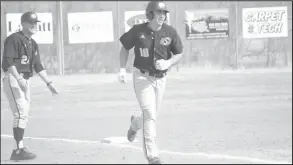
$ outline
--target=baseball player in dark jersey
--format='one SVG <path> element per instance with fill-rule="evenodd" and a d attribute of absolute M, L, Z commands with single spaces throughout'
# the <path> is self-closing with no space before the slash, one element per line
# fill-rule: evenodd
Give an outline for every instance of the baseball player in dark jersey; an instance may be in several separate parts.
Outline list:
<path fill-rule="evenodd" d="M 14 33 L 9 36 L 5 39 L 3 56 L 2 63 L 2 68 L 5 73 L 3 80 L 3 84 L 4 92 L 8 99 L 10 107 L 14 117 L 13 126 L 13 133 L 15 141 L 15 148 L 12 153 L 10 159 L 13 160 L 25 160 L 34 159 L 36 156 L 36 154 L 32 153 L 24 146 L 23 141 L 24 132 L 27 125 L 28 119 L 28 115 L 30 107 L 30 93 L 29 80 L 33 75 L 33 70 L 38 74 L 50 90 L 53 95 L 58 94 L 58 92 L 51 81 L 50 81 L 42 64 L 41 63 L 38 44 L 30 37 L 37 32 L 37 22 L 39 22 L 36 14 L 32 12 L 25 12 L 21 17 L 22 31 Z"/>
<path fill-rule="evenodd" d="M 156 142 L 156 122 L 157 114 L 160 108 L 166 84 L 166 72 L 171 66 L 178 63 L 182 57 L 183 48 L 181 40 L 175 29 L 164 23 L 166 20 L 168 10 L 165 3 L 161 1 L 152 1 L 148 3 L 146 10 L 146 15 L 149 21 L 149 22 L 142 24 L 133 26 L 130 30 L 122 35 L 120 39 L 122 46 L 120 54 L 120 68 L 119 78 L 121 82 L 126 82 L 125 79 L 126 72 L 125 67 L 127 62 L 130 49 L 134 48 L 135 57 L 134 64 L 133 80 L 136 97 L 142 111 L 142 115 L 137 117 L 133 115 L 131 117 L 131 125 L 127 134 L 128 139 L 131 143 L 135 139 L 137 132 L 143 127 L 143 146 L 146 158 L 150 164 L 161 164 L 162 162 L 159 157 L 159 153 Z"/>

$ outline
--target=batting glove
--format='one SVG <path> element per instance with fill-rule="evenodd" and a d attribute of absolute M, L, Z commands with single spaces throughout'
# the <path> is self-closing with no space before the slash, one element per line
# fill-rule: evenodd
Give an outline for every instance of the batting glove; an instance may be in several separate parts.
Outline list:
<path fill-rule="evenodd" d="M 126 69 L 124 68 L 120 68 L 120 72 L 118 77 L 120 82 L 122 83 L 126 83 Z"/>
<path fill-rule="evenodd" d="M 171 62 L 168 60 L 160 59 L 162 60 L 157 60 L 155 64 L 156 68 L 156 69 L 161 70 L 166 70 L 171 66 Z"/>

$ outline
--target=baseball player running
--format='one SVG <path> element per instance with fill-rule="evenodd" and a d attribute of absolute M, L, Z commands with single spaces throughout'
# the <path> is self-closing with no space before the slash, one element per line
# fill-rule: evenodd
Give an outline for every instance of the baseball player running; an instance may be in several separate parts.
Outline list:
<path fill-rule="evenodd" d="M 33 76 L 33 69 L 41 78 L 48 87 L 53 94 L 58 94 L 58 92 L 51 81 L 48 78 L 40 59 L 38 44 L 30 37 L 37 32 L 37 22 L 39 22 L 36 14 L 32 12 L 25 12 L 21 17 L 22 31 L 14 33 L 9 36 L 5 39 L 3 56 L 2 63 L 2 68 L 5 73 L 3 80 L 3 84 L 4 92 L 9 102 L 10 106 L 12 112 L 14 117 L 13 124 L 13 133 L 15 141 L 15 148 L 12 153 L 10 159 L 13 160 L 26 160 L 33 159 L 37 156 L 24 147 L 23 140 L 24 132 L 27 125 L 28 119 L 28 115 L 30 107 L 30 93 L 29 78 Z"/>
<path fill-rule="evenodd" d="M 156 122 L 157 114 L 160 108 L 166 84 L 166 72 L 171 66 L 178 63 L 182 56 L 183 48 L 181 40 L 175 29 L 164 23 L 167 17 L 166 15 L 169 11 L 167 8 L 165 3 L 161 1 L 152 1 L 148 3 L 146 10 L 146 16 L 149 22 L 139 25 L 135 25 L 127 32 L 122 35 L 120 39 L 122 46 L 120 54 L 120 69 L 119 78 L 121 82 L 125 82 L 126 69 L 125 69 L 129 54 L 129 50 L 134 47 L 135 58 L 134 63 L 133 81 L 136 97 L 142 111 L 142 115 L 137 117 L 133 115 L 131 117 L 131 124 L 127 134 L 128 139 L 131 143 L 135 139 L 137 132 L 143 127 L 143 146 L 144 152 L 149 164 L 163 164 L 159 157 L 159 152 L 156 143 Z M 172 51 L 173 57 L 171 54 Z"/>

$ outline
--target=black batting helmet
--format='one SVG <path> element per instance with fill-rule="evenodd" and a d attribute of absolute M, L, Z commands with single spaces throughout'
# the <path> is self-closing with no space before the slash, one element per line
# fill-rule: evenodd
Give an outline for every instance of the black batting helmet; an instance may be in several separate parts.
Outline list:
<path fill-rule="evenodd" d="M 147 6 L 146 9 L 146 17 L 150 20 L 154 19 L 153 18 L 153 12 L 156 11 L 165 11 L 166 13 L 170 12 L 167 7 L 166 4 L 162 1 L 150 1 Z"/>

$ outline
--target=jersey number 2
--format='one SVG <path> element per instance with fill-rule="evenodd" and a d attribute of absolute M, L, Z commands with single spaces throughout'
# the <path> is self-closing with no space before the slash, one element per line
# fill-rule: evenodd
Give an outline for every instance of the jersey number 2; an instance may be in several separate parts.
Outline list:
<path fill-rule="evenodd" d="M 149 57 L 149 53 L 148 48 L 141 48 L 139 49 L 140 51 L 140 55 L 143 57 Z"/>
<path fill-rule="evenodd" d="M 24 55 L 22 55 L 21 58 L 21 64 L 28 64 L 29 62 L 28 56 Z"/>

